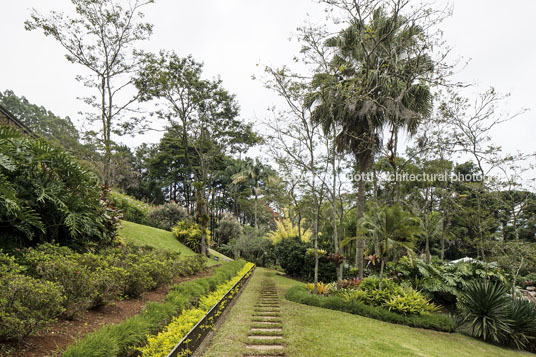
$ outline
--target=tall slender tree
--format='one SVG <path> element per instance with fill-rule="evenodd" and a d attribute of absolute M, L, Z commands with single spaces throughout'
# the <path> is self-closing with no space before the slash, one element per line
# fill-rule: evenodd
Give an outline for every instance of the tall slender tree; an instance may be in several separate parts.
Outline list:
<path fill-rule="evenodd" d="M 91 95 L 81 99 L 92 108 L 86 115 L 88 122 L 101 122 L 100 143 L 103 148 L 103 179 L 106 184 L 109 180 L 113 145 L 112 134 L 121 135 L 132 132 L 139 127 L 141 120 L 124 114 L 132 110 L 132 104 L 138 100 L 137 94 L 131 95 L 128 89 L 132 86 L 133 74 L 139 64 L 135 46 L 138 42 L 148 39 L 152 32 L 152 25 L 143 21 L 142 7 L 153 2 L 155 0 L 127 0 L 123 1 L 103 0 L 71 0 L 76 13 L 74 16 L 68 16 L 61 12 L 52 11 L 47 17 L 34 10 L 29 21 L 24 22 L 27 30 L 42 30 L 45 35 L 54 38 L 66 51 L 66 58 L 69 62 L 79 64 L 86 68 L 88 75 L 79 75 L 75 78 L 93 91 Z"/>

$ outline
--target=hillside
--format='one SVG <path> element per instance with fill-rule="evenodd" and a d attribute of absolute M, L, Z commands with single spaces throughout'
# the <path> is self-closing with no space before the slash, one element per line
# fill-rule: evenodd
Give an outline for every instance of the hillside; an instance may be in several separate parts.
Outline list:
<path fill-rule="evenodd" d="M 146 245 L 165 250 L 175 252 L 179 252 L 185 255 L 192 255 L 196 254 L 192 250 L 181 243 L 173 236 L 171 232 L 148 226 L 138 224 L 126 221 L 122 221 L 122 227 L 119 232 L 120 236 L 128 243 L 136 245 Z M 219 264 L 224 259 L 231 259 L 218 252 L 211 249 L 209 249 L 211 256 L 217 256 L 220 260 L 208 259 L 208 266 Z"/>

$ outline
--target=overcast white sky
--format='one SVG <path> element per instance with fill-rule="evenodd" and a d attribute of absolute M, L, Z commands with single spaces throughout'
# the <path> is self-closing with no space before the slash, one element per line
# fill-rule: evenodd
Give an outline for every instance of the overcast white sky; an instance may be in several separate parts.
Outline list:
<path fill-rule="evenodd" d="M 154 35 L 145 48 L 152 50 L 165 49 L 174 50 L 181 55 L 192 54 L 197 60 L 205 63 L 206 74 L 210 77 L 220 75 L 226 88 L 236 94 L 241 107 L 241 116 L 250 121 L 267 116 L 266 108 L 274 103 L 274 97 L 256 81 L 251 80 L 251 74 L 259 74 L 257 63 L 276 65 L 288 63 L 297 52 L 298 44 L 287 40 L 309 14 L 319 20 L 323 19 L 322 8 L 313 0 L 198 0 L 194 1 L 156 0 L 156 3 L 145 8 L 146 19 L 155 25 Z M 512 93 L 506 109 L 513 113 L 522 108 L 530 108 L 529 112 L 494 133 L 494 139 L 508 151 L 536 152 L 536 107 L 535 103 L 536 61 L 535 18 L 536 0 L 514 0 L 507 2 L 496 0 L 453 0 L 454 14 L 443 26 L 446 39 L 456 54 L 472 59 L 468 67 L 457 76 L 461 80 L 478 84 L 483 90 L 492 84 L 499 91 Z M 76 98 L 83 92 L 83 87 L 74 78 L 82 67 L 66 62 L 63 49 L 52 39 L 44 37 L 42 33 L 24 31 L 24 22 L 34 7 L 44 13 L 51 9 L 70 9 L 70 0 L 0 0 L 2 45 L 0 51 L 0 91 L 11 89 L 18 95 L 25 95 L 31 102 L 42 105 L 60 116 L 68 115 L 76 121 L 82 105 Z M 143 141 L 156 142 L 161 134 L 153 133 L 138 138 L 124 140 L 131 145 L 137 145 Z"/>

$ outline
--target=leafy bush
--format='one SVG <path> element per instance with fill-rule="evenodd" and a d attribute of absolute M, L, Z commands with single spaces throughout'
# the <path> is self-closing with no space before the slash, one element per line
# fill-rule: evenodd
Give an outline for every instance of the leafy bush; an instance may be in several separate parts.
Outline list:
<path fill-rule="evenodd" d="M 227 244 L 223 244 L 218 247 L 218 251 L 228 256 L 237 258 L 240 257 L 246 260 L 254 263 L 258 266 L 268 267 L 273 265 L 276 259 L 273 243 L 264 237 L 264 232 L 260 229 L 249 226 L 244 226 L 242 234 L 236 238 L 232 238 Z"/>
<path fill-rule="evenodd" d="M 170 231 L 173 226 L 177 225 L 179 221 L 187 220 L 189 217 L 187 210 L 178 204 L 177 203 L 171 202 L 156 207 L 150 210 L 147 217 L 147 221 L 150 226 L 156 227 L 161 229 Z"/>
<path fill-rule="evenodd" d="M 305 265 L 305 255 L 308 247 L 307 243 L 301 241 L 297 238 L 286 238 L 280 240 L 275 247 L 275 252 L 280 265 L 288 275 L 296 277 L 301 277 L 303 273 L 303 269 Z"/>
<path fill-rule="evenodd" d="M 128 296 L 135 297 L 140 296 L 143 292 L 154 289 L 158 286 L 171 282 L 173 275 L 172 266 L 168 265 L 168 260 L 162 255 L 152 249 L 145 247 L 128 246 L 116 250 L 113 255 L 115 264 L 128 272 L 126 277 L 124 294 Z"/>
<path fill-rule="evenodd" d="M 207 230 L 203 231 L 202 227 L 198 224 L 190 220 L 186 220 L 178 223 L 178 225 L 172 228 L 172 232 L 177 239 L 182 243 L 199 254 L 201 241 L 204 235 L 208 242 L 209 236 L 209 231 Z"/>
<path fill-rule="evenodd" d="M 360 281 L 359 286 L 352 289 L 344 288 L 338 291 L 336 290 L 332 292 L 347 301 L 357 301 L 373 306 L 382 307 L 394 312 L 404 314 L 425 314 L 436 311 L 439 309 L 419 292 L 409 286 L 400 286 L 391 280 L 385 279 L 381 280 L 375 277 L 369 277 Z"/>
<path fill-rule="evenodd" d="M 232 278 L 246 263 L 242 260 L 236 260 L 215 268 L 211 276 L 181 283 L 174 286 L 163 303 L 148 303 L 141 313 L 119 324 L 107 326 L 87 335 L 81 340 L 67 348 L 63 355 L 65 357 L 114 357 L 118 355 L 128 355 L 135 347 L 143 344 L 147 339 L 147 334 L 155 334 L 171 321 L 172 317 L 178 315 L 184 310 L 194 307 L 202 296 L 213 290 L 219 285 Z"/>
<path fill-rule="evenodd" d="M 120 193 L 114 190 L 111 195 L 111 200 L 117 209 L 119 209 L 123 216 L 123 219 L 132 222 L 140 224 L 148 224 L 148 216 L 152 209 L 152 206 L 127 195 Z"/>
<path fill-rule="evenodd" d="M 90 270 L 79 262 L 80 254 L 72 251 L 66 247 L 59 247 L 49 244 L 44 244 L 25 254 L 24 259 L 29 268 L 29 272 L 32 276 L 55 283 L 61 288 L 65 298 L 64 305 L 66 309 L 64 313 L 66 318 L 71 318 L 80 312 L 84 311 L 91 307 L 92 303 L 92 296 L 95 290 L 92 276 Z"/>
<path fill-rule="evenodd" d="M 91 295 L 91 303 L 90 308 L 104 306 L 123 294 L 125 290 L 125 281 L 129 273 L 124 268 L 114 265 L 114 262 L 109 255 L 103 254 L 86 253 L 78 256 L 77 262 L 90 272 L 91 276 L 93 291 Z"/>
<path fill-rule="evenodd" d="M 108 192 L 102 191 L 97 176 L 62 149 L 51 145 L 43 139 L 34 140 L 10 127 L 0 126 L 0 210 L 0 224 L 3 228 L 4 240 L 1 244 L 6 244 L 6 239 L 24 245 L 35 245 L 36 243 L 53 241 L 72 246 L 83 246 L 89 243 L 109 243 L 115 238 L 118 225 L 118 213 L 108 200 Z"/>
<path fill-rule="evenodd" d="M 393 312 L 381 307 L 377 307 L 369 305 L 353 300 L 347 301 L 338 296 L 324 296 L 311 294 L 302 286 L 294 286 L 287 291 L 286 298 L 291 301 L 308 305 L 346 312 L 376 319 L 392 323 L 441 331 L 453 332 L 455 328 L 455 322 L 447 315 L 436 313 L 432 313 L 421 315 L 406 315 Z"/>
<path fill-rule="evenodd" d="M 320 282 L 318 283 L 317 284 L 317 293 L 323 295 L 327 295 L 333 287 L 333 284 L 325 284 L 321 282 Z M 314 283 L 308 283 L 306 286 L 309 292 L 313 293 L 314 291 Z"/>
<path fill-rule="evenodd" d="M 46 281 L 42 281 L 20 274 L 12 272 L 2 272 L 0 275 L 0 307 L 0 340 L 10 340 L 15 339 L 19 341 L 33 332 L 43 327 L 49 322 L 54 320 L 57 316 L 63 312 L 63 297 L 60 290 L 56 284 Z"/>
<path fill-rule="evenodd" d="M 242 226 L 235 217 L 231 214 L 226 214 L 218 221 L 218 226 L 214 231 L 216 238 L 217 244 L 225 244 L 229 243 L 232 239 L 236 239 L 240 237 L 243 231 Z"/>
<path fill-rule="evenodd" d="M 388 274 L 398 281 L 410 283 L 414 288 L 420 291 L 430 298 L 445 305 L 452 305 L 456 303 L 457 296 L 461 293 L 465 285 L 476 279 L 488 279 L 494 282 L 501 283 L 507 282 L 504 275 L 495 263 L 485 263 L 480 261 L 452 263 L 444 263 L 436 260 L 429 264 L 419 259 L 414 259 L 404 256 L 395 264 L 388 264 Z"/>

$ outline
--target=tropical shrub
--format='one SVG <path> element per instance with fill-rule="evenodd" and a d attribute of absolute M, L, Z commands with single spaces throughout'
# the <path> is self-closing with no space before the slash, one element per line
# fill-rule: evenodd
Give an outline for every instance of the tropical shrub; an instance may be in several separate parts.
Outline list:
<path fill-rule="evenodd" d="M 233 239 L 239 238 L 242 234 L 243 231 L 242 226 L 235 217 L 231 214 L 227 213 L 219 220 L 218 225 L 214 232 L 218 244 L 227 244 Z"/>
<path fill-rule="evenodd" d="M 327 295 L 333 287 L 333 284 L 325 284 L 321 282 L 318 282 L 317 285 L 317 293 L 323 295 Z M 309 292 L 313 293 L 315 288 L 314 283 L 308 283 L 306 286 Z"/>
<path fill-rule="evenodd" d="M 190 220 L 180 221 L 176 226 L 172 228 L 172 232 L 177 239 L 182 243 L 194 251 L 199 253 L 200 249 L 200 245 L 202 240 L 205 235 L 208 242 L 210 233 L 206 228 L 203 232 L 203 228 L 198 224 Z"/>
<path fill-rule="evenodd" d="M 382 307 L 368 305 L 356 300 L 346 300 L 339 296 L 330 295 L 326 296 L 310 294 L 304 286 L 295 286 L 287 290 L 285 297 L 289 300 L 298 303 L 351 313 L 388 322 L 410 326 L 449 332 L 453 332 L 456 326 L 455 322 L 450 316 L 438 313 L 416 314 L 404 314 L 396 313 Z"/>
<path fill-rule="evenodd" d="M 276 244 L 275 249 L 276 256 L 280 265 L 289 276 L 300 277 L 302 276 L 306 258 L 305 256 L 308 246 L 305 242 L 301 241 L 296 237 L 292 238 L 286 238 L 281 240 Z"/>
<path fill-rule="evenodd" d="M 320 251 L 318 265 L 318 280 L 326 282 L 333 281 L 337 279 L 336 272 L 336 265 L 329 259 L 327 254 L 322 250 L 318 250 Z M 314 249 L 309 248 L 306 252 L 304 262 L 304 266 L 302 267 L 301 278 L 307 281 L 314 281 L 314 270 L 315 264 L 314 253 Z"/>
<path fill-rule="evenodd" d="M 266 234 L 266 238 L 270 240 L 275 244 L 276 244 L 285 239 L 292 239 L 300 237 L 300 230 L 298 226 L 293 224 L 291 218 L 284 218 L 281 222 L 276 220 L 276 230 L 270 232 Z M 309 230 L 301 230 L 301 240 L 304 242 L 310 242 L 310 239 L 313 233 Z"/>
<path fill-rule="evenodd" d="M 374 306 L 382 307 L 394 312 L 404 314 L 424 314 L 437 311 L 439 309 L 433 304 L 423 295 L 410 286 L 400 286 L 391 280 L 385 279 L 381 280 L 375 277 L 369 277 L 359 281 L 358 287 L 348 288 L 343 288 L 339 290 L 335 290 L 332 292 L 347 301 L 357 301 Z"/>
<path fill-rule="evenodd" d="M 458 305 L 459 309 L 458 317 L 460 326 L 467 329 L 473 336 L 486 341 L 532 351 L 536 351 L 536 307 L 529 301 L 512 298 L 508 293 L 508 289 L 504 284 L 482 280 L 477 280 L 467 285 L 459 297 Z"/>
<path fill-rule="evenodd" d="M 31 277 L 16 273 L 3 271 L 0 275 L 0 321 L 0 340 L 20 340 L 51 322 L 63 312 L 63 297 L 60 288 L 55 284 L 51 282 L 38 280 Z"/>
<path fill-rule="evenodd" d="M 130 196 L 120 193 L 116 191 L 112 191 L 111 197 L 111 201 L 115 206 L 121 213 L 124 220 L 136 223 L 141 224 L 147 225 L 149 220 L 148 217 L 152 209 L 152 206 L 148 204 L 138 200 Z"/>
<path fill-rule="evenodd" d="M 346 289 L 356 289 L 360 284 L 363 280 L 363 279 L 356 278 L 353 278 L 349 279 L 343 279 L 341 282 L 341 288 Z"/>
<path fill-rule="evenodd" d="M 40 242 L 55 241 L 59 243 L 76 247 L 84 246 L 90 243 L 109 243 L 115 238 L 118 225 L 119 214 L 107 199 L 109 193 L 102 190 L 96 175 L 63 150 L 41 139 L 35 140 L 10 127 L 0 126 L 0 211 L 0 224 L 3 228 L 3 244 L 10 242 L 25 246 L 34 245 Z"/>
<path fill-rule="evenodd" d="M 512 299 L 509 305 L 508 312 L 508 318 L 511 330 L 510 336 L 506 336 L 505 342 L 510 345 L 512 345 L 512 341 L 516 348 L 529 350 L 533 352 L 536 351 L 536 307 L 529 301 L 522 299 Z"/>
<path fill-rule="evenodd" d="M 478 261 L 453 263 L 448 262 L 444 263 L 434 259 L 429 265 L 420 259 L 412 259 L 404 255 L 396 264 L 388 264 L 388 275 L 398 282 L 406 282 L 430 298 L 445 305 L 452 305 L 456 303 L 457 297 L 464 288 L 464 286 L 474 280 L 485 279 L 498 283 L 505 283 L 506 279 L 503 273 L 495 263 L 486 263 Z"/>
<path fill-rule="evenodd" d="M 62 293 L 65 297 L 64 305 L 65 309 L 64 315 L 68 318 L 73 318 L 78 313 L 86 310 L 92 306 L 92 296 L 95 290 L 91 272 L 86 266 L 82 265 L 79 261 L 81 254 L 73 252 L 68 247 L 58 247 L 51 244 L 44 244 L 24 254 L 24 261 L 28 268 L 28 272 L 33 276 L 37 278 L 55 283 L 61 288 Z"/>
<path fill-rule="evenodd" d="M 147 223 L 151 226 L 170 231 L 173 226 L 177 225 L 179 221 L 187 220 L 189 217 L 187 210 L 183 207 L 176 203 L 171 202 L 152 208 L 147 215 Z"/>
<path fill-rule="evenodd" d="M 511 334 L 512 330 L 509 323 L 508 311 L 510 302 L 510 298 L 507 294 L 507 290 L 504 285 L 498 283 L 481 280 L 476 280 L 466 286 L 462 294 L 459 295 L 458 305 L 459 313 L 459 322 L 462 327 L 467 327 L 472 335 L 485 341 L 499 343 L 503 337 Z"/>

